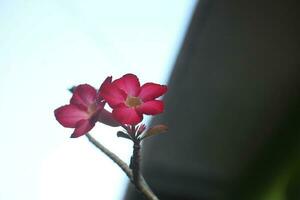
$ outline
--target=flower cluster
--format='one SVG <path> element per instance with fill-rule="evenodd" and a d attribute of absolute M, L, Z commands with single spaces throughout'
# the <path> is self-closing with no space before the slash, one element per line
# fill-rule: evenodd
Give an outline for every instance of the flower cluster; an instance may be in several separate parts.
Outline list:
<path fill-rule="evenodd" d="M 125 128 L 131 127 L 133 128 L 143 120 L 143 115 L 156 115 L 162 113 L 164 109 L 164 105 L 163 101 L 156 99 L 166 93 L 167 89 L 167 86 L 154 83 L 146 83 L 141 85 L 136 75 L 132 74 L 126 74 L 118 79 L 112 81 L 112 77 L 107 77 L 98 90 L 87 84 L 78 85 L 74 90 L 69 104 L 58 108 L 54 111 L 57 121 L 63 126 L 69 128 L 74 128 L 74 131 L 71 137 L 78 137 L 84 135 L 95 126 L 96 122 L 100 122 L 113 127 L 121 126 Z M 111 107 L 112 112 L 107 111 L 104 107 L 106 103 Z M 143 132 L 145 128 L 143 124 L 138 127 L 143 127 Z"/>

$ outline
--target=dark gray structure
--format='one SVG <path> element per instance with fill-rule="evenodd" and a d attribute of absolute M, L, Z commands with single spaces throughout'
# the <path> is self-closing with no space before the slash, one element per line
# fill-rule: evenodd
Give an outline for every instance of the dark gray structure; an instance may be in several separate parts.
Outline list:
<path fill-rule="evenodd" d="M 253 191 L 271 177 L 285 160 L 286 155 L 291 153 L 299 143 L 300 113 L 300 74 L 299 13 L 297 1 L 267 1 L 253 0 L 249 1 L 231 0 L 227 1 L 219 0 L 201 0 L 196 9 L 190 26 L 169 82 L 169 91 L 165 97 L 166 107 L 164 114 L 155 118 L 153 124 L 163 123 L 169 125 L 169 133 L 147 139 L 144 144 L 143 172 L 148 182 L 161 199 L 183 200 L 200 199 L 246 199 L 245 195 L 250 184 Z M 125 200 L 143 199 L 130 187 Z M 246 197 L 251 199 L 251 194 Z"/>

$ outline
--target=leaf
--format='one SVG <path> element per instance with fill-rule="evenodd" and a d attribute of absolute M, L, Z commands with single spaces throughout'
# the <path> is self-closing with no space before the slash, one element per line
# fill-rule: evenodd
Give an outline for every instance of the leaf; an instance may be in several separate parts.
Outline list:
<path fill-rule="evenodd" d="M 122 137 L 123 138 L 130 139 L 131 141 L 131 137 L 127 134 L 121 131 L 118 131 L 117 133 L 117 137 Z"/>
<path fill-rule="evenodd" d="M 161 125 L 156 125 L 152 127 L 142 134 L 139 138 L 141 140 L 142 140 L 148 137 L 160 134 L 165 132 L 169 129 L 168 128 L 166 125 L 160 124 Z"/>

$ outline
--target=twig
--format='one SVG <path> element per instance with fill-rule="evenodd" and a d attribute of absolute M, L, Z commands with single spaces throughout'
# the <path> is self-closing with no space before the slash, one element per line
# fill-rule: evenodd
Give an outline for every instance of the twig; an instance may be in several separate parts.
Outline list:
<path fill-rule="evenodd" d="M 149 200 L 159 200 L 158 198 L 152 191 L 141 174 L 140 173 L 140 142 L 138 142 L 138 144 L 135 143 L 134 150 L 133 157 L 132 161 L 134 166 L 132 167 L 133 169 L 131 170 L 128 165 L 115 154 L 109 150 L 100 143 L 88 133 L 87 132 L 86 136 L 91 143 L 96 147 L 99 149 L 112 160 L 121 168 L 128 177 L 130 180 L 143 195 Z"/>
<path fill-rule="evenodd" d="M 131 181 L 133 180 L 132 170 L 130 169 L 128 165 L 115 154 L 109 150 L 100 143 L 88 133 L 87 132 L 86 136 L 91 143 L 99 149 L 112 160 L 122 169 Z"/>

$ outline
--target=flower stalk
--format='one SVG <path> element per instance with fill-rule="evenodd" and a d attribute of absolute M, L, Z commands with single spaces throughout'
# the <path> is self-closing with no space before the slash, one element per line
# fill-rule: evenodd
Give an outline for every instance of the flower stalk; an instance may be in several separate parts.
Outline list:
<path fill-rule="evenodd" d="M 159 200 L 157 196 L 155 195 L 147 184 L 145 180 L 142 176 L 140 170 L 140 163 L 141 159 L 140 150 L 141 149 L 140 140 L 138 139 L 137 138 L 134 142 L 133 149 L 133 153 L 131 161 L 131 166 L 133 177 L 133 183 L 136 187 L 147 199 L 152 200 Z"/>
<path fill-rule="evenodd" d="M 133 172 L 133 181 L 135 185 L 139 186 L 140 182 L 140 151 L 140 141 L 138 140 L 136 141 L 134 141 L 133 149 L 133 153 L 131 161 L 130 166 Z"/>

